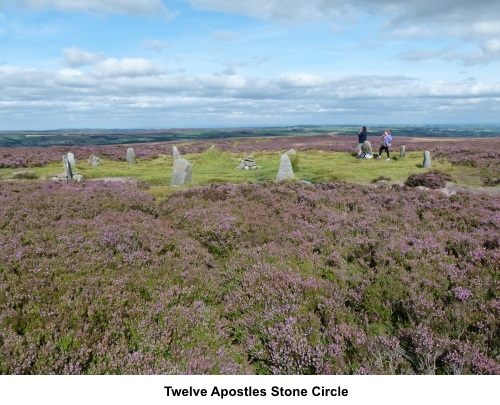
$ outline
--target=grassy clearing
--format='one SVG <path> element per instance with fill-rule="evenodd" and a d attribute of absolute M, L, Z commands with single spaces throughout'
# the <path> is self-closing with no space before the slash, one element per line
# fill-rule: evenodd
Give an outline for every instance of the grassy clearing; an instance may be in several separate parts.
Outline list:
<path fill-rule="evenodd" d="M 421 167 L 423 156 L 421 152 L 410 152 L 405 159 L 394 158 L 389 161 L 385 161 L 385 155 L 380 159 L 368 159 L 358 160 L 349 153 L 343 152 L 329 152 L 313 150 L 298 152 L 299 164 L 296 173 L 297 180 L 305 180 L 313 182 L 344 181 L 359 184 L 367 184 L 381 176 L 389 178 L 391 182 L 404 181 L 411 175 L 429 170 Z M 215 149 L 201 153 L 182 155 L 193 164 L 192 182 L 188 187 L 219 183 L 248 183 L 274 180 L 278 171 L 281 152 L 257 152 L 253 154 L 258 165 L 264 167 L 259 170 L 235 170 L 244 155 L 226 152 Z M 153 160 L 140 160 L 135 164 L 101 159 L 101 165 L 93 168 L 84 160 L 78 161 L 74 171 L 83 175 L 85 179 L 95 179 L 112 177 L 127 178 L 148 183 L 151 187 L 149 192 L 157 198 L 170 194 L 180 188 L 170 186 L 173 162 L 173 157 L 165 155 Z M 480 172 L 477 168 L 452 165 L 445 160 L 434 160 L 432 170 L 437 170 L 450 174 L 456 183 L 466 186 L 481 186 Z M 62 163 L 52 163 L 46 166 L 18 170 L 28 170 L 35 173 L 41 179 L 63 172 Z M 15 169 L 5 168 L 0 170 L 0 178 L 12 178 Z"/>

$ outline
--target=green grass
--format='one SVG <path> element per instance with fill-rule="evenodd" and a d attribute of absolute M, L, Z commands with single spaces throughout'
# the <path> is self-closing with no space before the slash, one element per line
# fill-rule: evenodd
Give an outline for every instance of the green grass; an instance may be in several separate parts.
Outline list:
<path fill-rule="evenodd" d="M 405 159 L 366 159 L 358 160 L 349 153 L 343 152 L 312 151 L 298 152 L 299 161 L 296 179 L 314 182 L 343 181 L 359 184 L 367 184 L 381 176 L 389 178 L 391 182 L 405 181 L 411 174 L 429 171 L 420 167 L 423 157 L 421 152 L 408 153 Z M 193 164 L 192 181 L 190 185 L 183 187 L 199 186 L 215 183 L 243 183 L 275 180 L 279 165 L 281 152 L 258 152 L 253 155 L 261 170 L 235 170 L 244 155 L 231 153 L 214 149 L 198 154 L 187 154 L 182 156 Z M 73 172 L 81 174 L 87 179 L 97 179 L 107 177 L 129 178 L 146 182 L 151 186 L 150 193 L 158 197 L 174 192 L 179 188 L 170 186 L 173 162 L 173 156 L 163 156 L 153 160 L 140 160 L 135 164 L 131 164 L 101 159 L 101 166 L 91 167 L 85 159 L 78 162 Z M 445 161 L 434 160 L 432 170 L 438 170 L 450 174 L 456 183 L 467 186 L 482 186 L 479 170 L 471 167 L 453 166 Z M 0 168 L 0 178 L 12 178 L 12 173 L 19 170 L 28 170 L 34 172 L 39 178 L 46 179 L 55 174 L 64 172 L 62 163 L 52 163 L 46 166 L 23 169 Z"/>

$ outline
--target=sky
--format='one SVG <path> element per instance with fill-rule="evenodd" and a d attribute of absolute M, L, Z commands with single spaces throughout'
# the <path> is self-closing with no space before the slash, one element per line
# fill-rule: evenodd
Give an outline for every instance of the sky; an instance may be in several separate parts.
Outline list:
<path fill-rule="evenodd" d="M 171 128 L 314 125 L 481 124 L 500 123 L 500 2 L 495 0 L 96 0 L 0 0 L 0 130 L 39 130 L 69 128 Z"/>

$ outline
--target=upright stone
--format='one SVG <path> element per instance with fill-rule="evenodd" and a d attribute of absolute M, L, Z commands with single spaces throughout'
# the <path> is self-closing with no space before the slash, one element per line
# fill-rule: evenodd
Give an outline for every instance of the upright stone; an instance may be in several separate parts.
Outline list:
<path fill-rule="evenodd" d="M 88 160 L 89 165 L 94 166 L 99 166 L 100 164 L 100 158 L 94 155 L 91 155 Z"/>
<path fill-rule="evenodd" d="M 292 166 L 288 152 L 281 155 L 280 164 L 277 176 L 276 181 L 281 181 L 292 180 L 295 178 Z"/>
<path fill-rule="evenodd" d="M 177 146 L 173 146 L 172 151 L 172 155 L 173 153 L 174 160 L 180 158 L 181 158 L 181 156 L 177 148 L 175 147 Z"/>
<path fill-rule="evenodd" d="M 424 153 L 423 167 L 426 168 L 430 168 L 431 166 L 431 157 L 430 152 L 426 150 Z"/>
<path fill-rule="evenodd" d="M 136 163 L 136 157 L 135 152 L 133 148 L 128 148 L 126 154 L 126 159 L 127 163 L 132 164 Z"/>
<path fill-rule="evenodd" d="M 180 186 L 189 183 L 191 180 L 192 164 L 184 158 L 174 159 L 172 178 L 171 181 L 171 185 L 176 186 Z"/>
<path fill-rule="evenodd" d="M 373 153 L 371 143 L 370 141 L 366 140 L 362 145 L 362 151 L 367 155 L 373 156 Z"/>
<path fill-rule="evenodd" d="M 76 165 L 76 163 L 75 158 L 73 153 L 69 152 L 67 154 L 67 158 L 71 166 L 71 167 L 75 167 Z"/>
<path fill-rule="evenodd" d="M 63 163 L 65 174 L 67 180 L 71 180 L 73 179 L 73 175 L 70 161 L 69 160 L 67 154 L 66 154 L 64 155 L 63 156 Z"/>
<path fill-rule="evenodd" d="M 405 144 L 404 146 L 403 144 L 400 148 L 400 152 L 399 157 L 401 158 L 405 158 L 406 156 Z"/>
<path fill-rule="evenodd" d="M 171 185 L 176 186 L 180 186 L 188 183 L 191 181 L 192 165 L 189 161 L 181 157 L 180 153 L 175 146 L 172 149 L 172 153 L 174 157 L 173 170 L 172 174 Z"/>

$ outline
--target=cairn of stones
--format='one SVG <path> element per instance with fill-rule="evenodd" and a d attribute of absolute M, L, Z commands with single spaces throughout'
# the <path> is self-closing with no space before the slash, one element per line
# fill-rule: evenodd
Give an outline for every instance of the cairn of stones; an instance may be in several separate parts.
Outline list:
<path fill-rule="evenodd" d="M 100 164 L 100 158 L 94 155 L 91 155 L 88 160 L 89 165 L 94 166 L 99 166 Z"/>
<path fill-rule="evenodd" d="M 277 182 L 281 181 L 292 180 L 295 178 L 291 162 L 290 157 L 297 153 L 292 149 L 281 155 L 279 168 L 276 180 Z"/>
<path fill-rule="evenodd" d="M 257 166 L 255 159 L 252 155 L 250 155 L 240 160 L 240 163 L 238 167 L 236 167 L 236 170 L 251 170 L 262 169 L 262 166 Z"/>
<path fill-rule="evenodd" d="M 406 156 L 405 144 L 404 146 L 403 144 L 400 148 L 399 157 L 401 158 L 405 158 Z"/>
<path fill-rule="evenodd" d="M 126 159 L 127 163 L 131 164 L 135 164 L 136 162 L 136 156 L 135 152 L 133 148 L 128 148 L 126 154 Z"/>
<path fill-rule="evenodd" d="M 191 181 L 192 165 L 188 160 L 182 158 L 177 148 L 173 145 L 172 152 L 174 159 L 172 176 L 171 181 L 171 185 L 176 186 L 180 186 L 188 183 Z"/>
<path fill-rule="evenodd" d="M 424 155 L 423 166 L 425 168 L 430 168 L 432 164 L 431 162 L 431 158 L 430 151 L 426 151 L 428 150 L 424 151 Z"/>

